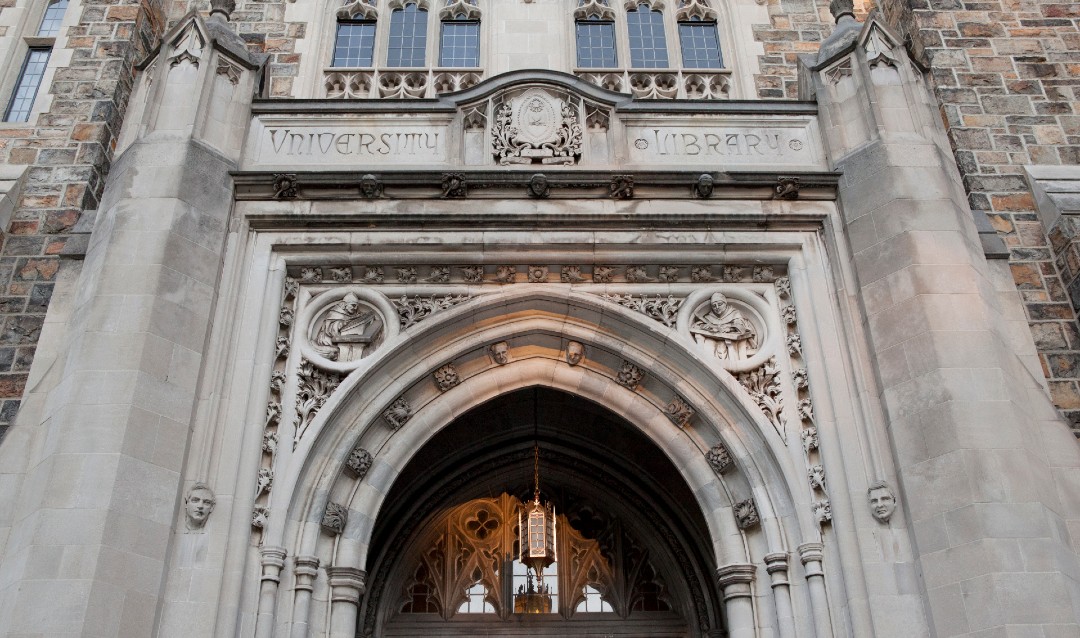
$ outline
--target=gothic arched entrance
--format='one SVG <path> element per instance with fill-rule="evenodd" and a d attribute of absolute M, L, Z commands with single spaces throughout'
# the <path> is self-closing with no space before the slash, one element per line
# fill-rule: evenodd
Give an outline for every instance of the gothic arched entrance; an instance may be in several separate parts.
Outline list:
<path fill-rule="evenodd" d="M 693 495 L 669 459 L 636 429 L 599 405 L 563 392 L 542 388 L 528 388 L 502 395 L 464 414 L 417 451 L 394 484 L 372 532 L 368 593 L 360 615 L 360 636 L 568 635 L 705 637 L 720 625 L 720 608 L 713 578 L 716 566 L 709 554 L 709 530 Z M 533 442 L 539 444 L 542 497 L 556 506 L 558 561 L 545 577 L 552 605 L 550 613 L 526 614 L 514 610 L 521 590 L 528 585 L 522 564 L 515 560 L 519 507 L 533 492 Z"/>

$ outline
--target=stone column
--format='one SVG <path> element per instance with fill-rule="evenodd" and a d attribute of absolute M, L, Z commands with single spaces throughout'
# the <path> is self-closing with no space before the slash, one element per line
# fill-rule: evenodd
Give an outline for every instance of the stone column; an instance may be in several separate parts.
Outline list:
<path fill-rule="evenodd" d="M 265 547 L 261 550 L 262 566 L 262 572 L 255 632 L 256 638 L 272 638 L 275 621 L 276 602 L 280 580 L 280 574 L 286 555 L 286 549 L 278 547 Z"/>
<path fill-rule="evenodd" d="M 996 632 L 1080 634 L 1076 603 L 1080 597 L 1075 539 L 1080 526 L 1080 450 L 1049 399 L 1019 298 L 1004 262 L 988 263 L 935 104 L 898 38 L 874 16 L 862 25 L 851 16 L 850 1 L 834 0 L 840 22 L 802 75 L 803 98 L 816 97 L 831 163 L 843 174 L 839 186 L 841 235 L 835 241 L 842 259 L 839 300 L 850 334 L 865 334 L 874 378 L 860 381 L 876 391 L 882 426 L 868 424 L 868 436 L 886 438 L 899 484 L 900 509 L 891 521 L 875 522 L 868 508 L 860 516 L 859 525 L 907 525 L 917 567 L 901 561 L 881 565 L 878 581 L 905 583 L 917 572 L 920 591 L 894 591 L 895 608 L 870 607 L 877 636 L 992 634 Z M 865 486 L 891 476 L 867 476 Z"/>
<path fill-rule="evenodd" d="M 730 564 L 717 569 L 717 581 L 722 593 L 726 615 L 726 627 L 729 638 L 754 638 L 756 634 L 756 625 L 754 616 L 752 584 L 756 567 L 751 564 Z"/>
<path fill-rule="evenodd" d="M 14 525 L 0 565 L 0 635 L 154 636 L 165 623 L 167 561 L 172 535 L 186 533 L 181 505 L 182 475 L 196 400 L 196 389 L 210 327 L 233 196 L 232 178 L 262 59 L 253 57 L 221 16 L 205 21 L 192 12 L 166 35 L 156 59 L 139 78 L 124 130 L 125 148 L 114 158 L 72 300 L 71 318 L 57 342 L 56 355 L 35 360 L 30 377 L 46 380 L 51 388 L 40 407 L 40 422 L 26 424 L 36 430 Z M 215 603 L 200 600 L 197 586 L 184 592 L 188 635 L 209 635 Z M 193 573 L 210 568 L 210 554 L 196 553 L 184 568 Z M 209 539 L 223 524 L 220 510 L 204 522 Z M 207 478 L 187 476 L 189 484 Z"/>
<path fill-rule="evenodd" d="M 319 558 L 312 556 L 297 556 L 295 560 L 295 588 L 293 614 L 293 622 L 291 632 L 292 638 L 308 638 L 310 622 L 310 611 L 314 582 L 318 574 Z"/>
<path fill-rule="evenodd" d="M 331 609 L 330 638 L 354 638 L 356 633 L 359 602 L 366 589 L 366 571 L 357 568 L 347 567 L 332 567 L 327 569 L 331 587 Z"/>
<path fill-rule="evenodd" d="M 795 638 L 794 616 L 790 592 L 790 584 L 788 576 L 788 555 L 784 553 L 772 553 L 765 555 L 766 569 L 770 576 L 777 617 L 779 634 L 781 638 Z"/>
<path fill-rule="evenodd" d="M 833 636 L 830 611 L 823 568 L 823 543 L 806 543 L 798 547 L 801 560 L 803 564 L 808 584 L 816 632 L 819 638 Z"/>

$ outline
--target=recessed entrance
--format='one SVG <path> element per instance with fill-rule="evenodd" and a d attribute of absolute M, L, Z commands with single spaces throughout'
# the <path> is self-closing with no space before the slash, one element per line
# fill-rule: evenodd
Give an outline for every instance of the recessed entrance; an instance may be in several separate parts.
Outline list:
<path fill-rule="evenodd" d="M 546 388 L 527 388 L 498 397 L 456 419 L 415 454 L 391 490 L 373 528 L 368 588 L 359 626 L 361 636 L 610 636 L 693 637 L 709 635 L 720 626 L 720 608 L 712 576 L 715 572 L 708 530 L 692 493 L 665 454 L 626 421 L 591 401 Z M 539 443 L 541 498 L 555 506 L 557 561 L 532 588 L 546 595 L 544 602 L 525 597 L 531 586 L 517 555 L 520 505 L 533 499 L 533 443 Z"/>

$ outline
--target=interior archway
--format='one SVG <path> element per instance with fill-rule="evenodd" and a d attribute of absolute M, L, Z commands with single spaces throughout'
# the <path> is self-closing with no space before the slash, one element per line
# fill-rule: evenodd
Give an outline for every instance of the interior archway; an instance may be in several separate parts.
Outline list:
<path fill-rule="evenodd" d="M 367 593 L 360 616 L 360 636 L 550 635 L 711 636 L 721 624 L 708 527 L 693 494 L 669 459 L 643 434 L 612 412 L 588 400 L 549 388 L 525 388 L 497 397 L 459 417 L 415 453 L 394 484 L 373 527 Z M 533 489 L 533 442 L 539 444 L 542 498 L 554 502 L 562 532 L 556 582 L 561 586 L 550 614 L 514 614 L 513 549 L 488 537 L 483 545 L 496 555 L 494 568 L 465 573 L 446 573 L 469 562 L 445 555 L 436 561 L 451 567 L 434 576 L 429 572 L 442 569 L 423 556 L 441 541 L 446 554 L 469 542 L 468 533 L 459 525 L 475 509 L 495 519 L 489 533 L 517 537 L 504 523 L 516 524 L 511 513 L 519 501 L 529 499 Z M 484 585 L 492 605 L 479 607 L 488 613 L 461 612 L 461 601 L 474 580 Z M 429 606 L 412 605 L 417 580 L 437 580 L 440 591 Z M 598 613 L 580 602 L 584 583 L 606 603 Z M 601 562 L 589 575 L 576 573 L 588 569 L 589 552 Z"/>

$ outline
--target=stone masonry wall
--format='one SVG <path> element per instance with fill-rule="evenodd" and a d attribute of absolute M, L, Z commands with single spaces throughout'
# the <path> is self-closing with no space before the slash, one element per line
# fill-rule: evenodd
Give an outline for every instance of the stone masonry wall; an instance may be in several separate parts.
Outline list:
<path fill-rule="evenodd" d="M 113 149 L 132 86 L 135 65 L 156 44 L 164 25 L 162 0 L 83 0 L 79 24 L 68 29 L 69 47 L 74 50 L 70 67 L 57 69 L 52 86 L 42 88 L 55 96 L 49 111 L 23 126 L 0 127 L 0 163 L 29 165 L 28 174 L 9 226 L 0 236 L 0 438 L 16 415 L 52 291 L 54 278 L 59 266 L 59 256 L 83 210 L 95 210 L 107 175 Z"/>
<path fill-rule="evenodd" d="M 1054 400 L 1080 436 L 1080 339 L 1076 310 L 1080 305 L 1080 263 L 1063 252 L 1064 237 L 1053 246 L 1035 213 L 1035 202 L 1023 172 L 1024 164 L 1080 165 L 1080 3 L 1045 0 L 882 0 L 880 7 L 888 20 L 911 39 L 914 52 L 929 66 L 932 81 L 973 210 L 985 212 L 1010 249 L 1010 266 L 1024 303 Z"/>

